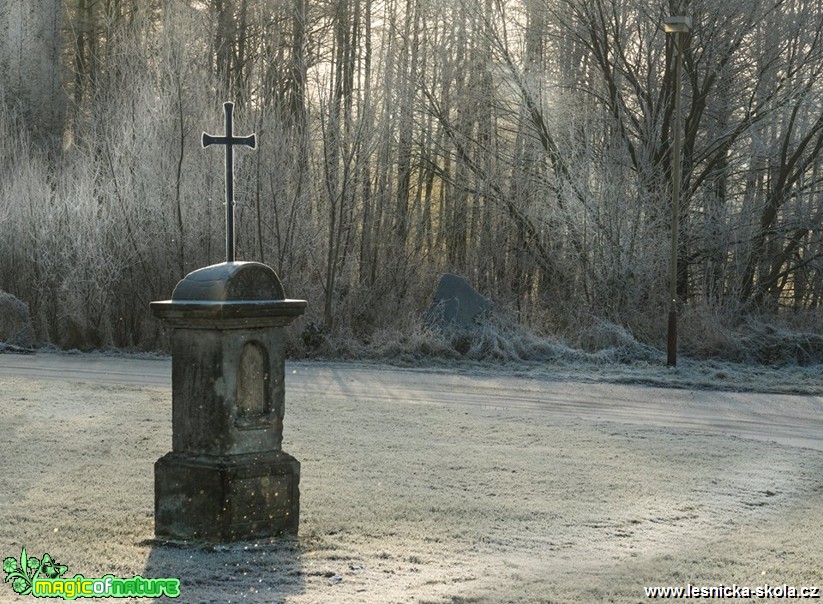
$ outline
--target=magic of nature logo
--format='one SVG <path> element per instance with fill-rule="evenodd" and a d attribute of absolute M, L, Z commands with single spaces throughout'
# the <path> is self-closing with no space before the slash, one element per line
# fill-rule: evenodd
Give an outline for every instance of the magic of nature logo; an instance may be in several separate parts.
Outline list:
<path fill-rule="evenodd" d="M 61 598 L 65 599 L 111 597 L 117 598 L 130 597 L 140 597 L 153 598 L 165 596 L 176 599 L 180 594 L 180 581 L 176 578 L 144 578 L 138 575 L 131 578 L 117 578 L 110 574 L 97 578 L 87 578 L 82 575 L 76 575 L 70 578 L 63 577 L 69 568 L 59 563 L 46 553 L 40 558 L 28 555 L 23 547 L 19 559 L 12 557 L 3 558 L 2 568 L 6 576 L 4 582 L 11 583 L 11 589 L 19 595 L 29 595 L 36 597 Z"/>

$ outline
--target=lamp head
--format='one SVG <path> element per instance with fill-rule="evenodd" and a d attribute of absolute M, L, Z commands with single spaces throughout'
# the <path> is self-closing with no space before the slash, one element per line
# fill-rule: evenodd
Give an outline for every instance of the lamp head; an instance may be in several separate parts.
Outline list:
<path fill-rule="evenodd" d="M 692 19 L 688 16 L 673 16 L 664 18 L 664 31 L 667 33 L 687 32 L 691 30 L 692 26 Z"/>

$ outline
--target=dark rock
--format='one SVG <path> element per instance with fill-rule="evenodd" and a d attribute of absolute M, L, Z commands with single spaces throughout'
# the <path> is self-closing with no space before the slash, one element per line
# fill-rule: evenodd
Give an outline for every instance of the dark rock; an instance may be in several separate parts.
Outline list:
<path fill-rule="evenodd" d="M 11 346 L 27 348 L 34 346 L 34 332 L 31 324 L 28 307 L 20 300 L 10 293 L 0 290 L 0 342 Z"/>
<path fill-rule="evenodd" d="M 442 326 L 453 326 L 466 328 L 476 326 L 481 317 L 491 311 L 494 305 L 492 301 L 478 293 L 464 278 L 454 274 L 446 273 L 441 278 L 435 291 L 434 298 L 425 315 L 427 323 Z"/>

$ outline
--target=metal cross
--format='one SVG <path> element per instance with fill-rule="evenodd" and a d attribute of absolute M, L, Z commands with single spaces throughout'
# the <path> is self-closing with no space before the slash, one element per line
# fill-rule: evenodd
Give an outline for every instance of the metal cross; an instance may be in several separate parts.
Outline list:
<path fill-rule="evenodd" d="M 255 134 L 242 137 L 233 137 L 233 128 L 232 115 L 234 103 L 225 101 L 224 106 L 226 123 L 224 136 L 215 136 L 202 132 L 202 148 L 215 144 L 221 144 L 226 146 L 225 166 L 226 176 L 226 262 L 234 262 L 234 214 L 233 181 L 233 145 L 244 145 L 254 149 L 256 144 Z"/>

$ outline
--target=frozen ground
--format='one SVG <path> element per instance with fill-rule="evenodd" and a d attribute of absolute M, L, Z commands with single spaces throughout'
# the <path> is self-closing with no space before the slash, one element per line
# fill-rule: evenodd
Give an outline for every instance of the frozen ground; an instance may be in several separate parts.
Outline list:
<path fill-rule="evenodd" d="M 301 533 L 297 539 L 216 547 L 172 547 L 152 542 L 153 462 L 171 448 L 169 360 L 41 353 L 33 356 L 0 355 L 0 557 L 18 556 L 23 545 L 35 556 L 47 552 L 70 569 L 66 575 L 180 577 L 183 602 L 399 602 L 645 602 L 645 585 L 823 585 L 823 407 L 820 368 L 771 370 L 687 363 L 675 372 L 651 366 L 481 367 L 411 369 L 351 363 L 288 363 L 285 449 L 301 461 Z M 0 602 L 31 602 L 28 597 L 15 600 L 9 585 L 0 585 Z M 706 390 L 713 383 L 725 391 Z"/>

